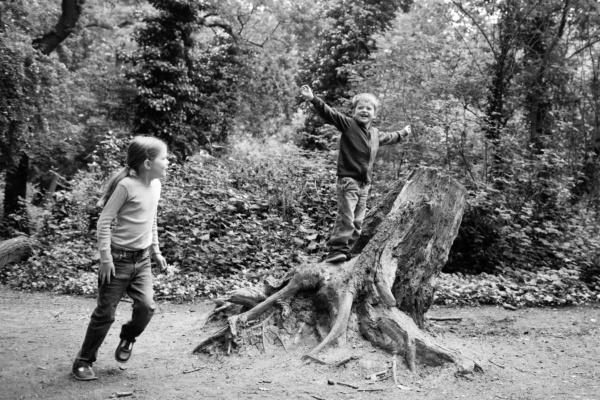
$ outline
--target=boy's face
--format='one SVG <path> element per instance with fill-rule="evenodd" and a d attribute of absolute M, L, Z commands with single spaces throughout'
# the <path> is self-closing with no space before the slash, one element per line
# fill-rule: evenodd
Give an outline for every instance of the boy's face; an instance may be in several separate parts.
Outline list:
<path fill-rule="evenodd" d="M 362 100 L 357 102 L 354 111 L 353 118 L 357 121 L 368 127 L 371 123 L 375 117 L 376 113 L 375 106 L 370 102 Z"/>

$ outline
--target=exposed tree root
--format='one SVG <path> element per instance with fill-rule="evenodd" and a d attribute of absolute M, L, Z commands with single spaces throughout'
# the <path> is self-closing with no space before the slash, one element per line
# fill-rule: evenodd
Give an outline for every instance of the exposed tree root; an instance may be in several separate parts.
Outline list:
<path fill-rule="evenodd" d="M 255 306 L 240 314 L 231 316 L 227 320 L 227 324 L 201 341 L 193 351 L 199 353 L 215 343 L 227 349 L 243 329 L 247 330 L 259 325 L 250 325 L 267 312 L 275 309 L 281 319 L 285 319 L 296 311 L 281 305 L 288 299 L 303 291 L 309 290 L 316 293 L 315 300 L 336 305 L 326 312 L 332 322 L 329 332 L 318 345 L 302 357 L 303 360 L 326 364 L 318 355 L 321 351 L 329 346 L 346 333 L 355 298 L 353 290 L 338 291 L 341 282 L 331 278 L 341 276 L 343 271 L 351 271 L 355 263 L 355 259 L 341 265 L 334 265 L 323 263 L 312 266 L 305 266 L 296 271 L 293 279 L 279 291 L 268 297 L 255 291 L 251 303 L 258 302 Z M 432 337 L 420 329 L 410 317 L 393 306 L 389 306 L 383 302 L 373 305 L 362 301 L 354 307 L 361 334 L 374 345 L 404 356 L 407 367 L 412 371 L 416 371 L 417 363 L 429 366 L 438 366 L 448 363 L 456 364 L 459 373 L 481 371 L 480 367 L 473 361 L 452 350 L 441 345 Z M 247 305 L 248 297 L 242 289 L 235 292 L 228 298 L 219 300 L 220 307 L 226 307 L 230 300 L 245 298 Z M 351 284 L 352 278 L 345 282 L 347 288 Z M 282 339 L 278 337 L 279 341 L 286 347 Z M 329 299 L 332 294 L 336 299 Z M 291 337 L 294 332 L 287 332 Z"/>

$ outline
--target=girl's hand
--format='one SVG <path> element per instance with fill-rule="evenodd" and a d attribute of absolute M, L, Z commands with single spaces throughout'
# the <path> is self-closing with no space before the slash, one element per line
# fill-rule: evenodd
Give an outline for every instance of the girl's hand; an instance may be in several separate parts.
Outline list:
<path fill-rule="evenodd" d="M 167 266 L 167 263 L 165 258 L 160 254 L 154 254 L 153 257 L 154 260 L 157 265 L 161 270 L 165 270 Z"/>
<path fill-rule="evenodd" d="M 103 263 L 101 262 L 99 267 L 98 274 L 101 284 L 104 284 L 105 279 L 107 283 L 110 284 L 110 282 L 111 276 L 115 276 L 115 272 L 114 263 L 112 262 Z"/>
<path fill-rule="evenodd" d="M 405 126 L 404 130 L 406 131 L 408 135 L 411 135 L 412 133 L 411 127 L 412 126 L 408 125 L 406 126 Z"/>
<path fill-rule="evenodd" d="M 308 85 L 303 85 L 301 88 L 301 96 L 305 99 L 303 100 L 311 101 L 314 97 L 314 96 L 311 89 Z"/>

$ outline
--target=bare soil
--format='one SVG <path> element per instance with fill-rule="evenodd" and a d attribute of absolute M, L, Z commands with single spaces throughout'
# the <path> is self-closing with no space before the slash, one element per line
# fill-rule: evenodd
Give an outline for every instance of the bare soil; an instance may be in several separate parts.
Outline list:
<path fill-rule="evenodd" d="M 116 363 L 113 354 L 117 343 L 120 326 L 130 316 L 130 304 L 122 302 L 115 322 L 99 354 L 95 369 L 99 379 L 91 382 L 77 382 L 70 374 L 72 361 L 82 341 L 96 299 L 43 293 L 23 293 L 0 285 L 0 399 L 107 399 L 111 398 L 162 399 L 407 399 L 563 399 L 600 400 L 600 309 L 599 305 L 556 309 L 529 308 L 512 311 L 499 307 L 433 308 L 426 317 L 455 317 L 461 320 L 428 322 L 428 330 L 443 343 L 477 360 L 484 369 L 484 373 L 461 377 L 452 366 L 436 368 L 419 367 L 417 373 L 410 373 L 400 360 L 398 366 L 398 388 L 391 378 L 381 381 L 367 379 L 371 374 L 390 368 L 391 356 L 363 341 L 349 342 L 345 347 L 326 350 L 324 356 L 328 360 L 342 360 L 351 355 L 359 357 L 343 366 L 308 364 L 299 359 L 316 343 L 288 341 L 286 347 L 267 345 L 267 353 L 262 349 L 228 356 L 193 355 L 192 351 L 202 335 L 216 328 L 210 324 L 202 330 L 197 328 L 204 314 L 213 308 L 209 302 L 177 304 L 159 302 L 154 319 L 135 345 L 132 359 L 126 364 Z"/>

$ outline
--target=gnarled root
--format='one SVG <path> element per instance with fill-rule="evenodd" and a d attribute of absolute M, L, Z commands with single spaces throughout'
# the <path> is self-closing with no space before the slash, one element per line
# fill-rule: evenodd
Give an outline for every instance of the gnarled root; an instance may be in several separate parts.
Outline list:
<path fill-rule="evenodd" d="M 390 308 L 380 305 L 364 305 L 359 312 L 360 328 L 362 333 L 373 343 L 398 354 L 403 353 L 407 367 L 412 371 L 416 371 L 417 363 L 430 366 L 438 366 L 448 363 L 456 364 L 459 373 L 464 374 L 483 371 L 481 367 L 474 361 L 464 356 L 459 352 L 442 346 L 433 338 L 425 332 L 421 330 L 409 316 L 394 307 Z"/>
<path fill-rule="evenodd" d="M 312 265 L 304 265 L 295 270 L 293 274 L 289 274 L 281 281 L 271 282 L 259 289 L 242 289 L 235 291 L 228 296 L 217 300 L 217 307 L 208 317 L 212 318 L 218 309 L 230 309 L 235 304 L 251 308 L 241 314 L 229 316 L 227 326 L 221 328 L 202 340 L 196 347 L 193 352 L 200 352 L 216 342 L 226 343 L 237 338 L 239 329 L 244 327 L 250 322 L 257 319 L 268 310 L 275 305 L 283 308 L 282 316 L 285 318 L 290 311 L 289 300 L 302 290 L 317 289 L 328 275 L 331 264 L 321 263 Z"/>
<path fill-rule="evenodd" d="M 354 294 L 347 290 L 339 299 L 337 316 L 335 314 L 333 325 L 330 331 L 323 341 L 318 346 L 302 357 L 303 360 L 311 360 L 323 363 L 318 359 L 317 355 L 321 350 L 330 344 L 341 336 L 346 332 L 354 298 Z"/>

